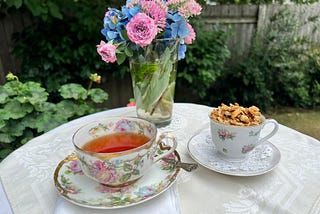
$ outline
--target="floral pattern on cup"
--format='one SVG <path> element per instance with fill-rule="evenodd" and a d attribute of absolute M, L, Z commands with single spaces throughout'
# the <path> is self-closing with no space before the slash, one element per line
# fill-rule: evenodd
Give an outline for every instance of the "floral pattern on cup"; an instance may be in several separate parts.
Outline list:
<path fill-rule="evenodd" d="M 112 160 L 110 161 L 95 160 L 91 165 L 86 166 L 88 170 L 89 175 L 101 182 L 110 183 L 114 183 L 118 180 L 123 183 L 127 182 L 130 178 L 135 177 L 140 177 L 141 171 L 144 165 L 144 160 L 149 158 L 150 154 L 150 152 L 148 152 L 143 155 L 139 154 L 129 161 Z M 81 159 L 81 157 L 78 158 Z"/>
<path fill-rule="evenodd" d="M 221 140 L 225 140 L 228 139 L 233 140 L 235 137 L 235 133 L 229 132 L 228 130 L 224 129 L 219 129 L 218 131 L 218 135 Z"/>
<path fill-rule="evenodd" d="M 246 146 L 242 147 L 242 150 L 241 150 L 243 154 L 245 154 L 250 151 L 254 149 L 255 145 L 254 147 L 254 144 L 249 144 L 251 145 L 244 145 Z"/>

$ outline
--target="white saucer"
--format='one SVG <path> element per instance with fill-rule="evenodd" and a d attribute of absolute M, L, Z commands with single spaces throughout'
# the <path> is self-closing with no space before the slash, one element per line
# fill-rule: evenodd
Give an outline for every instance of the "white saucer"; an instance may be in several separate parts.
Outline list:
<path fill-rule="evenodd" d="M 136 182 L 134 184 L 118 189 L 111 188 L 98 183 L 84 175 L 79 165 L 79 161 L 75 155 L 71 154 L 59 163 L 54 174 L 54 183 L 59 193 L 70 202 L 83 207 L 99 209 L 114 209 L 132 206 L 149 200 L 159 195 L 168 189 L 175 181 L 180 170 L 181 169 L 161 160 L 154 164 L 148 173 Z M 175 151 L 174 155 L 169 157 L 180 161 L 179 154 Z"/>
<path fill-rule="evenodd" d="M 188 149 L 189 153 L 193 159 L 203 166 L 211 170 L 224 174 L 236 176 L 254 176 L 263 174 L 268 172 L 275 168 L 275 166 L 280 162 L 281 156 L 280 151 L 272 144 L 268 141 L 256 147 L 253 151 L 248 154 L 248 158 L 240 162 L 232 162 L 225 160 L 221 159 L 217 153 L 211 138 L 210 129 L 205 129 L 198 134 L 192 137 L 188 143 Z"/>

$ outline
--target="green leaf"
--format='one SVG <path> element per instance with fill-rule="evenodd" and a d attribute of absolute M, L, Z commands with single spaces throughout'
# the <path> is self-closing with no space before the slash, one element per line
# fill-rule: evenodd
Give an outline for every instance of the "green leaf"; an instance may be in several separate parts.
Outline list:
<path fill-rule="evenodd" d="M 99 88 L 93 88 L 95 89 L 90 89 L 88 93 L 88 94 L 91 98 L 93 102 L 98 103 L 102 103 L 107 100 L 108 100 L 108 93 L 107 93 L 103 90 Z"/>
<path fill-rule="evenodd" d="M 64 18 L 63 17 L 60 11 L 58 6 L 54 3 L 51 1 L 49 1 L 47 2 L 50 14 L 54 17 L 60 19 Z"/>
<path fill-rule="evenodd" d="M 11 6 L 15 6 L 18 10 L 22 5 L 23 1 L 21 0 L 8 0 L 6 1 L 5 1 L 9 7 Z"/>
<path fill-rule="evenodd" d="M 57 114 L 58 114 L 62 117 L 66 118 L 66 119 L 71 117 L 75 115 L 78 110 L 80 109 L 78 105 L 69 100 L 62 100 L 62 101 L 58 103 L 56 107 L 57 107 Z"/>
<path fill-rule="evenodd" d="M 23 123 L 19 120 L 10 120 L 6 122 L 6 125 L 3 129 L 2 127 L 2 131 L 10 135 L 10 136 L 17 137 L 22 136 L 26 127 L 24 123 Z"/>
<path fill-rule="evenodd" d="M 44 88 L 42 88 L 40 84 L 35 82 L 30 82 L 32 81 L 25 83 L 22 88 L 24 90 L 21 90 L 19 95 L 16 99 L 21 103 L 25 103 L 28 102 L 32 104 L 33 105 L 46 102 L 47 98 L 48 98 L 48 94 Z"/>
<path fill-rule="evenodd" d="M 128 173 L 124 175 L 120 178 L 120 182 L 125 182 L 129 180 L 131 176 L 131 175 L 132 174 Z"/>
<path fill-rule="evenodd" d="M 59 115 L 43 112 L 45 113 L 40 114 L 37 118 L 36 124 L 37 132 L 39 133 L 46 132 L 54 128 L 67 121 L 62 117 Z"/>
<path fill-rule="evenodd" d="M 126 39 L 128 42 L 129 38 L 127 34 L 127 31 L 126 30 L 122 30 L 121 33 L 121 34 L 125 41 Z"/>
<path fill-rule="evenodd" d="M 140 173 L 140 171 L 136 169 L 135 168 L 132 172 L 133 175 L 139 175 Z"/>
<path fill-rule="evenodd" d="M 0 104 L 4 104 L 9 97 L 9 94 L 5 88 L 0 86 Z"/>
<path fill-rule="evenodd" d="M 132 57 L 133 55 L 133 53 L 132 49 L 127 46 L 126 46 L 125 50 L 125 54 L 129 57 Z"/>
<path fill-rule="evenodd" d="M 13 137 L 9 135 L 11 134 L 5 133 L 0 133 L 0 142 L 5 143 L 10 143 L 14 141 L 16 139 Z"/>
<path fill-rule="evenodd" d="M 123 170 L 127 172 L 132 170 L 132 165 L 128 164 L 124 164 L 123 166 Z"/>
<path fill-rule="evenodd" d="M 5 104 L 2 112 L 5 115 L 2 115 L 2 118 L 6 120 L 12 118 L 12 119 L 16 119 L 24 117 L 27 114 L 33 111 L 33 109 L 32 105 L 28 104 L 22 104 L 19 102 L 15 100 L 12 100 Z"/>
<path fill-rule="evenodd" d="M 32 13 L 34 16 L 38 16 L 42 15 L 47 14 L 48 10 L 47 8 L 43 7 L 43 5 L 41 1 L 42 0 L 28 0 L 24 1 L 24 2 L 27 7 Z"/>
<path fill-rule="evenodd" d="M 5 127 L 6 124 L 4 120 L 0 120 L 0 130 L 4 127 Z"/>
<path fill-rule="evenodd" d="M 87 97 L 87 90 L 80 85 L 80 84 L 71 83 L 69 84 L 63 85 L 59 90 L 60 93 L 63 98 L 68 99 L 72 98 L 76 100 L 85 100 Z"/>
<path fill-rule="evenodd" d="M 0 159 L 2 159 L 9 155 L 13 150 L 14 149 L 1 149 L 0 152 Z"/>
<path fill-rule="evenodd" d="M 120 53 L 116 55 L 117 57 L 117 61 L 118 65 L 122 64 L 124 62 L 126 58 L 126 54 L 122 53 Z"/>

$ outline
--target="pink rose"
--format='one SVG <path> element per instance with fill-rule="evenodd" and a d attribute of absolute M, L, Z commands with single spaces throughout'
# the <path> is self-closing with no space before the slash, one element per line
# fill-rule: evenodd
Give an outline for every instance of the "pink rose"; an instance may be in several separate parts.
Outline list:
<path fill-rule="evenodd" d="M 98 46 L 97 44 L 97 51 L 102 58 L 102 60 L 106 62 L 107 63 L 112 62 L 110 63 L 114 63 L 117 60 L 115 52 L 116 50 L 116 46 L 112 44 L 108 44 L 103 41 L 102 40 Z"/>
<path fill-rule="evenodd" d="M 134 16 L 126 26 L 127 34 L 130 40 L 135 43 L 141 46 L 142 47 L 149 45 L 156 36 L 157 34 L 157 27 L 154 20 L 145 14 L 143 13 L 139 13 Z"/>
<path fill-rule="evenodd" d="M 188 23 L 187 22 L 187 26 L 188 28 L 190 33 L 189 36 L 185 37 L 184 40 L 185 44 L 192 44 L 192 41 L 195 40 L 196 36 L 195 32 L 192 26 Z"/>

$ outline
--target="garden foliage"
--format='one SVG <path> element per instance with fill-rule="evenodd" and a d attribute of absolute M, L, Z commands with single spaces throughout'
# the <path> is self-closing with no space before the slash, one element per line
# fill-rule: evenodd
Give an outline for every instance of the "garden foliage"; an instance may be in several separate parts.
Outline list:
<path fill-rule="evenodd" d="M 10 81 L 0 87 L 0 161 L 8 154 L 29 140 L 62 124 L 78 117 L 99 111 L 94 104 L 103 102 L 108 99 L 108 94 L 101 89 L 95 88 L 85 89 L 79 84 L 71 83 L 63 85 L 58 89 L 62 100 L 56 103 L 48 102 L 49 93 L 39 83 L 31 81 L 23 83 L 16 77 L 9 73 L 8 78 Z"/>
<path fill-rule="evenodd" d="M 244 105 L 250 105 L 254 104 L 266 110 L 271 107 L 277 106 L 314 107 L 320 105 L 319 99 L 320 95 L 320 69 L 319 64 L 320 44 L 312 42 L 305 36 L 299 36 L 300 29 L 305 23 L 295 17 L 295 14 L 284 9 L 275 15 L 266 29 L 257 33 L 254 38 L 248 54 L 245 58 L 235 63 L 230 67 L 225 67 L 225 71 L 221 77 L 217 79 L 210 91 L 208 91 L 206 99 L 211 105 L 216 105 L 222 102 L 238 102 Z M 311 19 L 308 21 L 316 21 Z"/>

